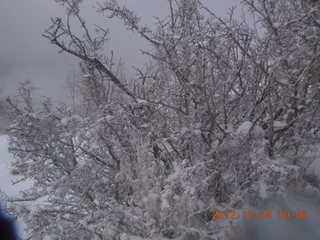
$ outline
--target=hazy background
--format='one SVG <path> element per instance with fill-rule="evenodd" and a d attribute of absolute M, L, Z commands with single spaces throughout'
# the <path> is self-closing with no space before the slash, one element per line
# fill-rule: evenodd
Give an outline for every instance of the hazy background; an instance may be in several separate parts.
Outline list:
<path fill-rule="evenodd" d="M 30 80 L 36 88 L 33 94 L 35 98 L 42 96 L 50 97 L 57 100 L 66 102 L 71 101 L 66 81 L 66 75 L 72 76 L 74 72 L 75 80 L 81 80 L 78 65 L 78 59 L 65 53 L 58 53 L 59 49 L 42 36 L 45 30 L 50 24 L 50 17 L 61 17 L 65 16 L 65 9 L 53 0 L 0 0 L 0 135 L 10 122 L 7 115 L 4 110 L 5 100 L 8 96 L 16 95 L 16 90 L 20 82 Z M 134 72 L 132 66 L 141 67 L 147 60 L 146 56 L 141 54 L 140 49 L 149 49 L 149 44 L 138 35 L 126 30 L 126 28 L 121 21 L 104 17 L 96 13 L 96 0 L 84 0 L 81 9 L 81 14 L 90 28 L 94 24 L 109 28 L 110 33 L 109 35 L 110 41 L 105 46 L 105 50 L 106 54 L 110 54 L 111 49 L 114 51 L 115 59 L 121 58 L 124 64 L 127 77 L 133 76 Z M 154 16 L 164 18 L 169 12 L 169 8 L 167 0 L 117 0 L 121 3 L 124 3 L 131 9 L 135 10 L 138 15 L 142 18 L 141 24 L 151 26 L 156 22 Z M 227 15 L 228 10 L 231 6 L 239 4 L 242 0 L 203 0 L 203 3 L 218 15 L 223 17 Z M 103 0 L 98 0 L 98 2 L 103 2 Z"/>
<path fill-rule="evenodd" d="M 65 15 L 63 8 L 53 0 L 0 0 L 0 87 L 2 90 L 1 98 L 14 94 L 19 82 L 30 79 L 38 89 L 36 95 L 44 95 L 60 99 L 66 99 L 65 81 L 67 73 L 71 73 L 73 68 L 77 69 L 77 59 L 64 53 L 58 53 L 58 49 L 41 36 L 45 29 L 50 23 L 50 17 Z M 89 23 L 96 23 L 109 27 L 111 41 L 106 47 L 106 51 L 113 49 L 116 55 L 122 57 L 126 64 L 128 73 L 133 73 L 130 69 L 130 65 L 141 66 L 145 59 L 140 53 L 139 49 L 147 47 L 146 42 L 137 35 L 127 31 L 120 21 L 111 20 L 97 15 L 94 7 L 97 1 L 84 0 L 82 14 Z M 168 8 L 167 0 L 121 0 L 121 2 L 125 2 L 128 7 L 135 9 L 142 18 L 143 23 L 151 25 L 155 22 L 153 16 L 158 16 L 162 17 L 166 15 Z M 240 0 L 207 0 L 208 5 L 217 13 L 223 16 L 229 7 L 240 2 Z"/>

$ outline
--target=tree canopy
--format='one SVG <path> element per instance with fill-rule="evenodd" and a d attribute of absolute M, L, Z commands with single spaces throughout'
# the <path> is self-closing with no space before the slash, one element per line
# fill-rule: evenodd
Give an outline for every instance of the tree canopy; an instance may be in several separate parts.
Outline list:
<path fill-rule="evenodd" d="M 43 35 L 62 52 L 66 52 L 78 58 L 83 76 L 81 80 L 81 101 L 76 108 L 62 103 L 55 105 L 48 98 L 34 105 L 32 98 L 32 87 L 30 83 L 21 84 L 17 100 L 8 99 L 14 123 L 10 126 L 10 150 L 15 156 L 14 166 L 23 178 L 32 178 L 35 184 L 18 198 L 10 199 L 13 212 L 23 217 L 30 230 L 30 239 L 129 239 L 132 235 L 145 239 L 226 239 L 231 224 L 221 221 L 212 221 L 212 210 L 218 208 L 241 209 L 247 199 L 262 199 L 291 189 L 318 192 L 319 186 L 306 175 L 306 168 L 314 158 L 320 135 L 320 45 L 320 5 L 315 1 L 277 0 L 243 0 L 247 15 L 255 19 L 254 24 L 248 24 L 244 18 L 235 18 L 233 10 L 227 19 L 222 19 L 198 0 L 166 0 L 170 10 L 166 18 L 160 19 L 151 27 L 140 25 L 140 16 L 114 0 L 101 1 L 97 13 L 109 18 L 120 18 L 129 31 L 137 33 L 152 46 L 152 50 L 143 50 L 151 59 L 142 69 L 138 69 L 133 80 L 126 79 L 107 52 L 108 29 L 104 26 L 89 27 L 81 15 L 81 0 L 55 0 L 66 8 L 66 18 L 52 18 L 52 24 Z M 80 25 L 82 34 L 72 30 Z"/>

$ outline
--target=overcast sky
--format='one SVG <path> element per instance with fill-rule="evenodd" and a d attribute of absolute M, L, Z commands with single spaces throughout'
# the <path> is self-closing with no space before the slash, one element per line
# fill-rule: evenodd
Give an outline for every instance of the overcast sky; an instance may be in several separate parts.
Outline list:
<path fill-rule="evenodd" d="M 58 49 L 41 36 L 45 29 L 50 23 L 50 17 L 59 16 L 64 16 L 64 9 L 53 0 L 0 0 L 0 87 L 2 90 L 2 98 L 6 96 L 14 94 L 15 90 L 20 82 L 30 79 L 38 89 L 36 95 L 44 95 L 59 99 L 66 99 L 67 94 L 65 85 L 66 74 L 71 73 L 73 68 L 77 69 L 77 59 L 64 53 L 58 53 Z M 145 59 L 140 53 L 139 49 L 146 48 L 146 42 L 141 39 L 137 35 L 127 31 L 120 21 L 107 19 L 97 15 L 94 8 L 96 1 L 90 0 L 84 0 L 81 14 L 86 19 L 88 23 L 97 23 L 109 27 L 111 40 L 106 47 L 106 51 L 113 49 L 116 55 L 123 58 L 127 67 L 127 72 L 130 72 L 130 65 L 141 66 Z M 135 9 L 138 15 L 142 17 L 143 22 L 150 25 L 155 22 L 153 16 L 157 16 L 162 17 L 166 15 L 168 8 L 166 0 L 120 0 L 126 3 L 129 8 Z M 220 16 L 224 16 L 228 8 L 235 4 L 239 4 L 241 0 L 204 0 L 210 8 Z"/>

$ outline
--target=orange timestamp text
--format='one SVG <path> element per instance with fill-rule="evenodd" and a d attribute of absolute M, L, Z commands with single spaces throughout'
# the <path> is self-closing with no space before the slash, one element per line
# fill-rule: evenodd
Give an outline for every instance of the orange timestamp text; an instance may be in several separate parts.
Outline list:
<path fill-rule="evenodd" d="M 287 219 L 307 219 L 308 217 L 308 212 L 305 210 L 298 210 L 292 211 L 288 210 L 272 211 L 271 210 L 265 211 L 266 210 L 256 211 L 251 210 L 241 211 L 230 210 L 224 211 L 214 210 L 213 212 L 212 210 L 212 215 L 211 220 L 226 219 L 232 220 L 239 219 L 246 219 L 251 220 L 258 219 L 262 220 L 266 219 L 270 219 L 274 217 L 278 217 L 278 218 L 286 220 Z"/>

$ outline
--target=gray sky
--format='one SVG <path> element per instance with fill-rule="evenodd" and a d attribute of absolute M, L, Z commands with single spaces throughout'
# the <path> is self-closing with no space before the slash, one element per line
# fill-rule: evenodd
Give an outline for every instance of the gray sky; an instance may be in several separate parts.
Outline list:
<path fill-rule="evenodd" d="M 66 99 L 65 81 L 67 73 L 71 73 L 73 68 L 77 69 L 77 59 L 64 53 L 58 53 L 58 49 L 41 36 L 45 29 L 50 23 L 50 17 L 59 16 L 64 16 L 64 9 L 52 0 L 0 0 L 0 88 L 3 90 L 1 96 L 3 97 L 14 94 L 19 82 L 30 79 L 38 89 L 36 95 L 44 95 L 59 99 Z M 116 56 L 122 57 L 129 73 L 131 65 L 141 66 L 145 59 L 140 53 L 139 49 L 145 49 L 147 43 L 137 35 L 127 31 L 120 21 L 107 19 L 97 15 L 93 7 L 96 1 L 88 0 L 84 0 L 82 14 L 89 24 L 94 23 L 109 27 L 111 41 L 106 46 L 106 51 L 114 50 Z M 165 0 L 121 0 L 130 8 L 136 10 L 137 14 L 142 17 L 143 22 L 150 25 L 155 21 L 153 16 L 157 16 L 161 17 L 165 16 L 168 9 L 167 4 Z M 239 4 L 241 0 L 205 0 L 208 6 L 216 13 L 221 16 L 224 16 L 228 8 L 235 4 Z"/>

